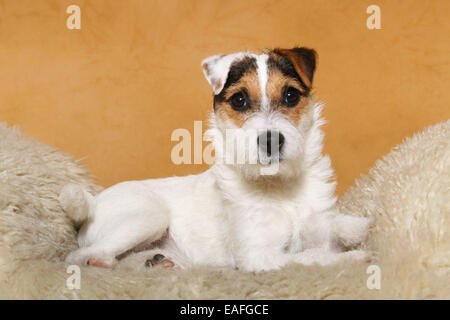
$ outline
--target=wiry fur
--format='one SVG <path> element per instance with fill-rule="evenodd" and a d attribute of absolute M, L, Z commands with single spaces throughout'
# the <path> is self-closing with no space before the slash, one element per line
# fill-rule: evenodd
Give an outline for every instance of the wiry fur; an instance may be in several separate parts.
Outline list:
<path fill-rule="evenodd" d="M 257 271 L 277 269 L 289 263 L 316 264 L 324 265 L 336 263 L 342 259 L 364 260 L 369 254 L 360 250 L 344 251 L 349 247 L 356 246 L 368 237 L 370 223 L 369 219 L 342 215 L 335 207 L 334 184 L 329 182 L 333 174 L 328 157 L 322 157 L 322 138 L 320 112 L 322 107 L 309 97 L 300 124 L 295 124 L 281 113 L 273 110 L 265 89 L 270 80 L 267 54 L 236 53 L 231 55 L 208 58 L 203 63 L 205 74 L 216 95 L 221 90 L 229 70 L 234 63 L 245 57 L 255 58 L 260 88 L 258 109 L 239 128 L 229 121 L 225 121 L 217 114 L 213 115 L 211 135 L 218 154 L 218 161 L 208 171 L 196 176 L 125 182 L 107 189 L 94 198 L 87 193 L 70 186 L 65 188 L 60 196 L 63 206 L 77 222 L 84 217 L 85 221 L 78 235 L 79 249 L 71 253 L 65 261 L 85 265 L 91 257 L 113 266 L 117 258 L 131 250 L 152 248 L 148 255 L 158 252 L 175 261 L 176 265 L 184 267 L 188 265 L 231 266 L 244 270 Z M 285 137 L 281 161 L 272 162 L 267 158 L 253 164 L 244 163 L 240 164 L 226 162 L 227 152 L 221 152 L 220 140 L 227 146 L 230 138 L 227 133 L 231 128 L 240 139 L 248 140 L 247 132 L 277 130 Z M 259 152 L 244 145 L 233 150 L 244 150 L 248 157 Z M 262 171 L 273 170 L 269 175 Z"/>
<path fill-rule="evenodd" d="M 0 125 L 0 298 L 5 299 L 356 299 L 450 299 L 450 289 L 448 282 L 450 271 L 449 252 L 450 246 L 449 192 L 450 170 L 450 120 L 428 128 L 405 141 L 376 163 L 369 173 L 358 180 L 339 201 L 339 207 L 350 214 L 376 218 L 375 230 L 364 247 L 377 252 L 375 263 L 381 269 L 381 289 L 368 290 L 366 283 L 369 276 L 366 272 L 367 266 L 357 262 L 324 266 L 305 266 L 293 264 L 276 271 L 255 274 L 227 268 L 219 269 L 198 266 L 185 270 L 166 270 L 162 268 L 146 268 L 142 263 L 143 253 L 133 253 L 120 261 L 114 270 L 108 271 L 81 265 L 81 288 L 72 291 L 66 286 L 68 264 L 61 259 L 77 246 L 75 229 L 59 205 L 57 198 L 63 184 L 76 183 L 93 192 L 100 189 L 89 181 L 87 172 L 67 156 L 33 139 L 23 137 L 17 129 Z"/>

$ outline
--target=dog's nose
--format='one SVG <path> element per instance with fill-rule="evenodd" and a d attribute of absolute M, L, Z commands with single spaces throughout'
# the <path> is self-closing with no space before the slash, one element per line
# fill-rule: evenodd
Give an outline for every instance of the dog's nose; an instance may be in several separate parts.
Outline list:
<path fill-rule="evenodd" d="M 269 130 L 264 133 L 259 135 L 257 138 L 257 143 L 260 149 L 264 152 L 269 156 L 273 155 L 271 153 L 276 154 L 281 152 L 283 146 L 285 141 L 285 137 L 278 131 L 271 131 Z M 278 149 L 273 150 L 273 146 L 275 149 L 278 145 Z"/>

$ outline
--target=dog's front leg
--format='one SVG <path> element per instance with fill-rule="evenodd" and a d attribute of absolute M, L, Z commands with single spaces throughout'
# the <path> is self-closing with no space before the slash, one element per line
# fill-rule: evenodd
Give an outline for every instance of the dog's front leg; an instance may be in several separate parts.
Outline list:
<path fill-rule="evenodd" d="M 313 265 L 317 265 L 324 266 L 337 264 L 343 262 L 360 261 L 367 262 L 371 261 L 372 256 L 370 252 L 365 251 L 361 250 L 353 250 L 342 252 L 331 251 L 325 248 L 312 248 L 293 255 L 293 261 L 300 264 L 307 266 Z"/>
<path fill-rule="evenodd" d="M 314 248 L 310 249 L 307 249 L 301 252 L 293 254 L 282 251 L 261 252 L 261 255 L 248 255 L 243 259 L 241 259 L 238 268 L 245 271 L 266 271 L 278 269 L 291 263 L 301 264 L 305 266 L 317 265 L 324 266 L 332 265 L 347 262 L 370 262 L 372 258 L 372 254 L 369 252 L 361 250 L 352 250 L 343 252 L 331 251 L 325 248 Z"/>
<path fill-rule="evenodd" d="M 256 271 L 254 272 L 263 271 L 276 270 L 292 262 L 296 262 L 295 258 L 292 254 L 284 252 L 280 250 L 267 250 L 267 248 L 263 250 L 257 250 L 256 249 L 257 253 L 248 254 L 244 256 L 243 255 L 236 259 L 236 265 L 239 270 L 248 271 Z"/>
<path fill-rule="evenodd" d="M 285 248 L 291 237 L 292 229 L 291 223 L 287 215 L 283 212 L 275 210 L 250 210 L 234 210 L 240 214 L 234 216 L 233 222 L 231 244 L 234 261 L 237 268 L 246 271 L 258 271 L 278 269 L 292 261 L 292 256 L 286 252 Z"/>

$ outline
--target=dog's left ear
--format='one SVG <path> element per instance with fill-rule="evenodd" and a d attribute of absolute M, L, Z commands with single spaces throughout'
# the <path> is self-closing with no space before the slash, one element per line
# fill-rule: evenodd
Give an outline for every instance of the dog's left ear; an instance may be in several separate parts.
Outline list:
<path fill-rule="evenodd" d="M 249 54 L 243 52 L 236 53 L 225 55 L 217 55 L 211 56 L 203 60 L 201 64 L 204 74 L 208 82 L 212 88 L 214 95 L 219 94 L 222 90 L 226 82 L 230 68 L 233 63 L 242 59 Z"/>
<path fill-rule="evenodd" d="M 303 47 L 297 47 L 290 49 L 274 49 L 273 52 L 282 56 L 286 57 L 291 62 L 304 83 L 309 87 L 311 87 L 316 66 L 317 54 L 315 50 Z"/>

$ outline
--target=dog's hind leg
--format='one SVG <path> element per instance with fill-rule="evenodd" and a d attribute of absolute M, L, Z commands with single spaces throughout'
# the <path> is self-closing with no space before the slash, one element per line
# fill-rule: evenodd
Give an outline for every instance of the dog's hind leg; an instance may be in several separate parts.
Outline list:
<path fill-rule="evenodd" d="M 112 268 L 115 264 L 119 255 L 135 247 L 144 242 L 149 243 L 159 240 L 164 234 L 168 228 L 168 224 L 158 223 L 159 224 L 151 223 L 145 224 L 145 221 L 141 221 L 142 224 L 136 225 L 128 224 L 119 228 L 111 235 L 103 238 L 89 246 L 81 248 L 69 254 L 66 259 L 66 262 L 84 265 L 88 264 L 94 266 Z"/>
<path fill-rule="evenodd" d="M 169 214 L 167 208 L 152 203 L 151 205 L 140 206 L 126 212 L 120 213 L 116 212 L 110 216 L 111 223 L 107 223 L 100 226 L 99 230 L 95 229 L 87 230 L 90 242 L 87 245 L 69 254 L 66 259 L 66 262 L 83 265 L 89 264 L 101 267 L 113 267 L 118 256 L 144 243 L 152 243 L 162 238 L 167 231 L 169 224 Z"/>

